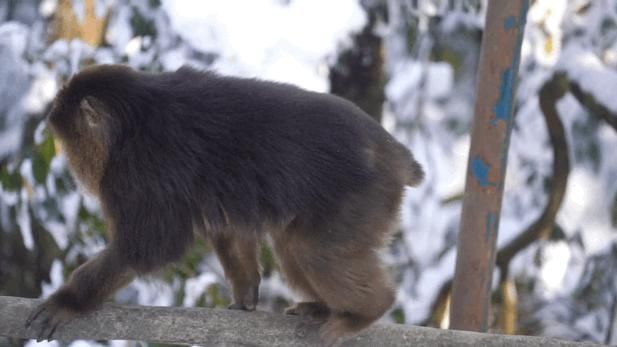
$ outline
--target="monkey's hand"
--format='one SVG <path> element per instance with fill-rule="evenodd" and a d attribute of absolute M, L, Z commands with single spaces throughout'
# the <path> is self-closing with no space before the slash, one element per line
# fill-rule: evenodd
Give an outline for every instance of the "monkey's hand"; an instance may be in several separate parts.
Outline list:
<path fill-rule="evenodd" d="M 60 304 L 59 295 L 62 292 L 57 292 L 44 302 L 36 307 L 30 314 L 26 321 L 25 325 L 28 329 L 32 327 L 38 331 L 37 337 L 37 341 L 49 340 L 53 340 L 53 335 L 58 327 L 73 319 L 79 312 Z"/>
<path fill-rule="evenodd" d="M 259 288 L 260 278 L 258 277 L 257 279 L 253 280 L 251 284 L 239 286 L 233 286 L 233 292 L 234 302 L 228 306 L 228 309 L 238 310 L 253 311 L 255 310 L 258 302 L 259 292 Z"/>

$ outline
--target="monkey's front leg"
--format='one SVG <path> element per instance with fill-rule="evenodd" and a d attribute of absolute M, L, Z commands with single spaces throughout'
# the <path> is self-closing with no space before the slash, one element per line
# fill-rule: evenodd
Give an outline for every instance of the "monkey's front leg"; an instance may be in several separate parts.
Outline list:
<path fill-rule="evenodd" d="M 231 283 L 233 296 L 233 303 L 228 307 L 231 309 L 237 309 L 251 311 L 255 310 L 258 300 L 258 290 L 261 277 L 259 272 L 258 251 L 259 242 L 257 236 L 253 234 L 236 234 L 220 232 L 210 236 L 213 245 L 217 255 L 224 269 L 227 280 Z"/>
<path fill-rule="evenodd" d="M 33 327 L 38 329 L 38 340 L 51 339 L 57 327 L 70 320 L 79 314 L 86 312 L 93 309 L 100 304 L 112 293 L 132 280 L 134 273 L 128 266 L 119 261 L 119 257 L 113 255 L 113 250 L 110 246 L 95 257 L 82 265 L 73 272 L 68 282 L 64 285 L 44 302 L 32 311 L 26 322 L 26 328 Z"/>

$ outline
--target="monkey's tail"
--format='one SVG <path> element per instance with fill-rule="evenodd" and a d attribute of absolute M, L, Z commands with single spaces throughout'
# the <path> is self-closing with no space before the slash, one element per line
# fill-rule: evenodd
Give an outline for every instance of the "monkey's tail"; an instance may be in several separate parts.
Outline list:
<path fill-rule="evenodd" d="M 408 175 L 406 185 L 411 186 L 417 186 L 423 181 L 425 174 L 423 169 L 421 165 L 416 161 L 414 157 L 410 153 L 410 157 L 408 163 Z"/>

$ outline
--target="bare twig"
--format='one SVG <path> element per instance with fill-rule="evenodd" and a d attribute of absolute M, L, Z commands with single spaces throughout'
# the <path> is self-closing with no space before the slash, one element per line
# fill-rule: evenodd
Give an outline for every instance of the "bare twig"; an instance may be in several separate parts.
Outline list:
<path fill-rule="evenodd" d="M 608 108 L 601 104 L 590 94 L 586 92 L 575 82 L 571 81 L 569 85 L 569 90 L 579 103 L 589 111 L 590 115 L 597 117 L 604 121 L 616 131 L 617 131 L 617 114 L 611 112 Z"/>
<path fill-rule="evenodd" d="M 539 96 L 540 106 L 545 119 L 551 145 L 553 149 L 553 176 L 547 205 L 539 218 L 498 252 L 496 262 L 500 270 L 501 282 L 506 279 L 510 261 L 522 250 L 541 238 L 548 236 L 554 225 L 556 216 L 558 212 L 565 194 L 570 168 L 570 163 L 568 155 L 568 145 L 563 124 L 560 119 L 556 107 L 557 101 L 564 96 L 568 89 L 568 80 L 564 74 L 555 74 L 540 90 Z"/>

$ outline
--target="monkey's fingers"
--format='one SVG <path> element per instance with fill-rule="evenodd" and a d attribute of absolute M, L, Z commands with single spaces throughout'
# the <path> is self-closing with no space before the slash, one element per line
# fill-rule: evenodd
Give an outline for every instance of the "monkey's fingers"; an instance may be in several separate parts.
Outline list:
<path fill-rule="evenodd" d="M 44 303 L 35 308 L 30 314 L 27 319 L 25 325 L 26 328 L 29 328 L 32 324 L 37 318 L 42 313 L 47 310 L 47 305 Z"/>
<path fill-rule="evenodd" d="M 51 298 L 34 309 L 26 320 L 26 328 L 32 328 L 36 330 L 36 338 L 38 342 L 52 339 L 58 327 L 70 320 L 75 316 L 75 313 L 63 307 L 58 305 Z"/>
<path fill-rule="evenodd" d="M 231 310 L 252 311 L 255 311 L 255 306 L 251 307 L 249 307 L 246 305 L 240 302 L 234 302 L 234 303 L 226 307 Z"/>
<path fill-rule="evenodd" d="M 242 303 L 237 303 L 235 302 L 230 304 L 229 304 L 227 308 L 231 310 L 244 310 L 244 305 L 240 304 Z"/>
<path fill-rule="evenodd" d="M 75 314 L 65 309 L 61 308 L 57 308 L 48 311 L 45 315 L 44 320 L 41 322 L 40 329 L 38 336 L 38 341 L 45 340 L 49 341 L 54 339 L 54 335 L 58 328 L 70 321 L 75 317 Z"/>
<path fill-rule="evenodd" d="M 328 318 L 330 314 L 330 310 L 324 303 L 318 302 L 300 302 L 285 309 L 285 314 L 290 315 L 294 315 L 299 316 L 303 319 L 308 319 L 313 320 L 317 322 L 324 322 Z"/>
<path fill-rule="evenodd" d="M 297 306 L 289 306 L 291 307 L 287 307 L 284 311 L 284 314 L 289 315 L 299 316 L 300 314 L 298 311 L 298 310 Z"/>
<path fill-rule="evenodd" d="M 40 321 L 37 331 L 36 340 L 37 342 L 41 342 L 47 339 L 48 332 L 47 334 L 46 332 L 47 330 L 50 325 L 51 317 L 49 313 L 50 311 L 46 308 L 39 317 L 39 321 Z"/>
<path fill-rule="evenodd" d="M 46 337 L 44 338 L 49 341 L 53 339 L 53 335 L 58 327 L 62 322 L 63 321 L 58 319 L 56 320 L 52 319 L 50 323 L 43 329 L 47 329 L 47 333 L 43 333 L 42 335 Z"/>

